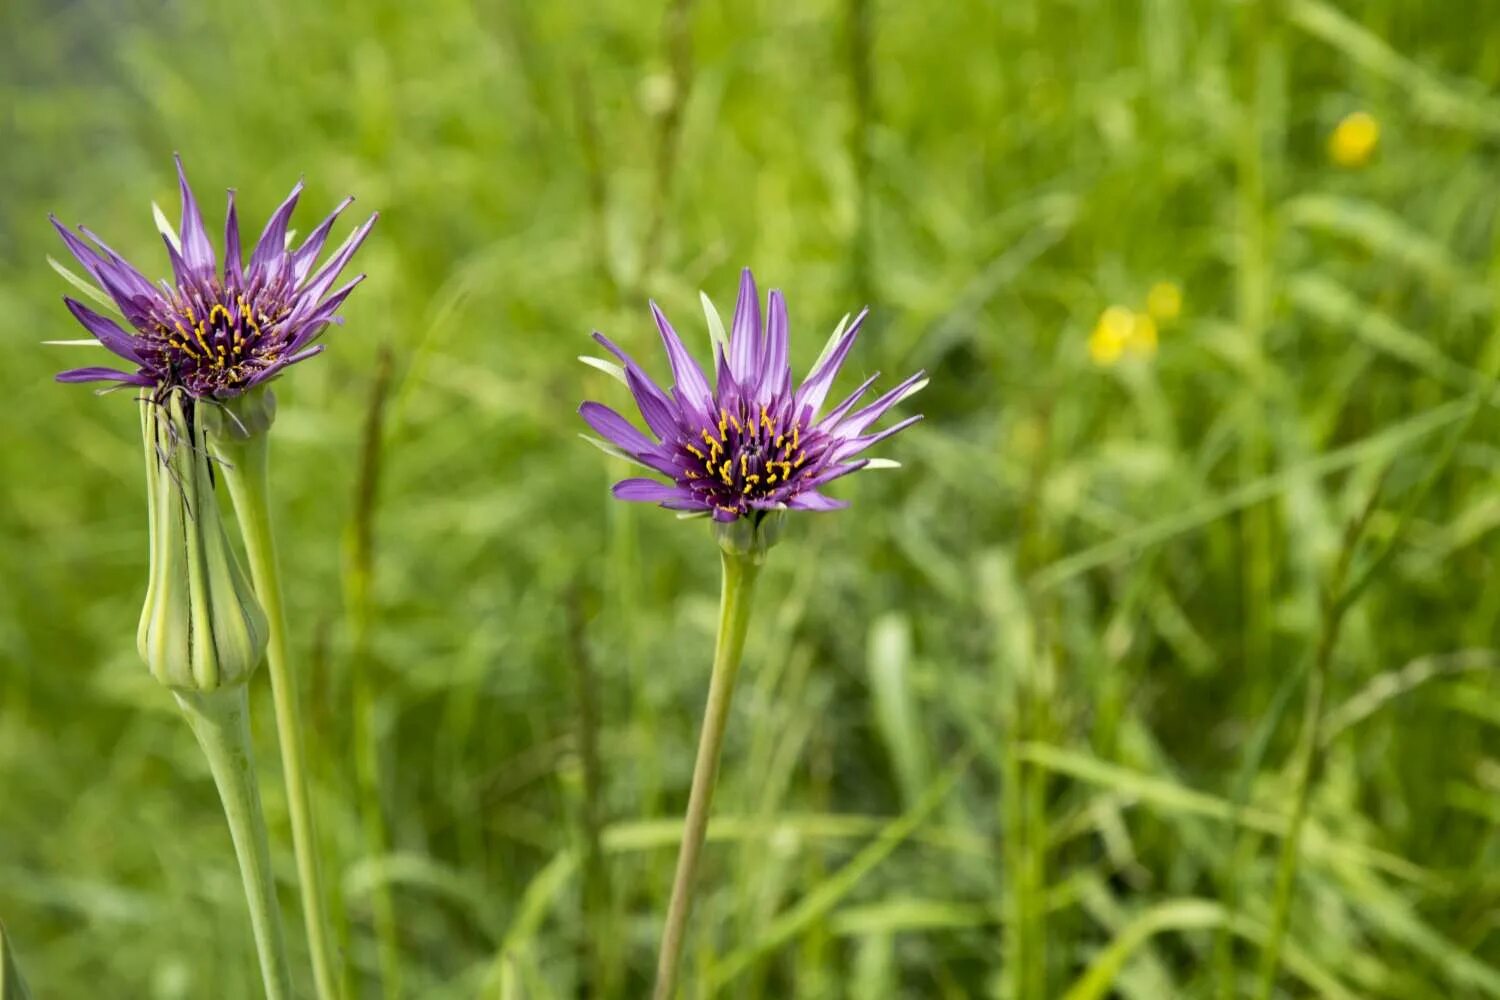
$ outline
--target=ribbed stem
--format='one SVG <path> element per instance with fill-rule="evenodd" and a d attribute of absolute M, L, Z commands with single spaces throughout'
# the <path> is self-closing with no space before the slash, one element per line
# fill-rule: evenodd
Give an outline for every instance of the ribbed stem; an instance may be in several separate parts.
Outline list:
<path fill-rule="evenodd" d="M 268 434 L 257 433 L 242 441 L 215 440 L 214 446 L 226 461 L 223 470 L 245 544 L 254 587 L 267 618 L 269 630 L 267 656 L 305 925 L 318 1000 L 335 1000 L 339 997 L 309 789 L 307 781 L 303 732 L 295 681 L 287 657 L 285 616 L 277 556 L 269 508 Z"/>
<path fill-rule="evenodd" d="M 267 834 L 254 769 L 249 727 L 247 686 L 241 684 L 209 693 L 176 692 L 177 699 L 205 755 L 220 796 L 240 868 L 267 999 L 286 1000 L 292 996 L 290 975 L 269 853 Z"/>
<path fill-rule="evenodd" d="M 677 866 L 659 955 L 654 1000 L 673 1000 L 698 863 L 705 836 L 733 690 L 741 660 L 750 617 L 750 604 L 760 567 L 754 559 L 722 551 L 722 584 L 720 618 L 712 673 Z"/>

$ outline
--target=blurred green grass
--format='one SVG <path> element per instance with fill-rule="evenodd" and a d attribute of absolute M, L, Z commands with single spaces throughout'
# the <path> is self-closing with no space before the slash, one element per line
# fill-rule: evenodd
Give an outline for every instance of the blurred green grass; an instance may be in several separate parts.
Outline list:
<path fill-rule="evenodd" d="M 7 343 L 0 508 L 0 916 L 38 996 L 255 997 L 253 959 L 222 818 L 189 734 L 139 664 L 131 641 L 144 581 L 144 523 L 133 403 L 50 382 L 68 359 L 39 341 L 76 335 L 44 255 L 61 251 L 45 215 L 88 224 L 133 260 L 165 269 L 148 204 L 174 204 L 170 152 L 180 150 L 215 227 L 225 186 L 258 221 L 299 175 L 309 182 L 299 227 L 348 192 L 383 215 L 359 265 L 370 273 L 323 357 L 281 381 L 274 473 L 327 867 L 341 891 L 350 974 L 373 996 L 379 972 L 374 887 L 393 887 L 404 996 L 575 996 L 601 947 L 621 996 L 639 995 L 651 966 L 713 640 L 716 558 L 702 527 L 608 500 L 608 462 L 577 439 L 576 399 L 623 400 L 617 386 L 574 362 L 593 328 L 654 359 L 646 296 L 696 330 L 700 287 L 725 307 L 742 264 L 788 294 L 799 370 L 845 310 L 874 306 L 846 378 L 929 368 L 923 423 L 885 448 L 907 467 L 842 482 L 850 512 L 799 519 L 768 567 L 716 803 L 719 824 L 687 962 L 688 996 L 1004 997 L 1011 988 L 1002 748 L 1016 736 L 1046 849 L 1044 996 L 1216 997 L 1225 955 L 1247 986 L 1266 925 L 1304 670 L 1343 531 L 1386 474 L 1369 534 L 1382 540 L 1496 355 L 1493 260 L 1500 37 L 1441 5 L 1288 1 L 1266 9 L 1196 0 L 903 5 L 866 0 L 781 4 L 226 3 L 9 0 L 0 19 L 0 325 Z M 1345 627 L 1329 698 L 1343 725 L 1323 756 L 1292 919 L 1284 994 L 1420 998 L 1500 996 L 1500 763 L 1494 643 L 1497 419 L 1484 412 Z M 344 599 L 363 425 L 382 349 L 395 359 L 373 531 L 369 634 Z M 1185 301 L 1151 361 L 1093 366 L 1087 338 L 1105 306 L 1140 308 L 1157 281 L 1177 282 Z M 357 670 L 367 679 L 390 854 L 372 855 L 356 797 Z M 1341 116 L 1363 108 L 1381 123 L 1380 148 L 1361 170 L 1332 167 L 1324 143 Z M 257 735 L 288 920 L 294 919 L 291 861 L 267 705 Z M 580 754 L 580 688 L 594 694 L 602 783 L 591 797 Z M 600 865 L 586 864 L 590 816 L 604 825 Z M 972 754 L 941 802 L 923 799 Z"/>

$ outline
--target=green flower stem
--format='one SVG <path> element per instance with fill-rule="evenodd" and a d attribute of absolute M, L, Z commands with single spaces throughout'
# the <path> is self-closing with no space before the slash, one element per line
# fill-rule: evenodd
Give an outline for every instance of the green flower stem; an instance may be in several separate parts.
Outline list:
<path fill-rule="evenodd" d="M 205 755 L 221 799 L 240 868 L 267 1000 L 287 1000 L 292 996 L 290 974 L 270 860 L 267 833 L 255 776 L 250 736 L 247 685 L 239 684 L 207 693 L 177 691 L 175 695 Z"/>
<path fill-rule="evenodd" d="M 268 434 L 256 432 L 246 440 L 215 439 L 214 446 L 225 461 L 223 472 L 242 531 L 254 586 L 270 627 L 267 656 L 304 918 L 317 996 L 322 1000 L 338 998 L 334 962 L 305 763 L 304 739 L 295 682 L 287 657 L 285 614 L 269 506 Z"/>
<path fill-rule="evenodd" d="M 714 662 L 678 861 L 660 950 L 654 996 L 655 1000 L 673 1000 L 696 873 L 705 836 L 732 694 L 741 660 L 749 623 L 751 599 L 763 556 L 744 556 L 722 551 L 722 584 L 720 617 Z"/>

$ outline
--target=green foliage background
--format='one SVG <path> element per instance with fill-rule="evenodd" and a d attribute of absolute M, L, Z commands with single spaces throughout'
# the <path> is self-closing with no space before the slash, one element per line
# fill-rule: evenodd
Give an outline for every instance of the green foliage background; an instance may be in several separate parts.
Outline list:
<path fill-rule="evenodd" d="M 138 661 L 133 641 L 147 557 L 135 403 L 50 382 L 87 350 L 39 343 L 78 336 L 44 256 L 63 254 L 45 215 L 88 224 L 153 275 L 167 270 L 148 204 L 175 205 L 170 153 L 180 149 L 214 228 L 231 185 L 251 227 L 305 174 L 302 231 L 347 192 L 383 215 L 357 266 L 370 272 L 324 356 L 280 381 L 274 480 L 325 852 L 351 984 L 388 993 L 418 997 L 640 995 L 652 964 L 712 647 L 718 558 L 703 526 L 607 497 L 620 468 L 578 440 L 577 399 L 626 403 L 621 387 L 575 362 L 598 327 L 662 372 L 645 298 L 700 333 L 698 288 L 728 309 L 740 265 L 788 293 L 799 370 L 844 311 L 875 310 L 844 378 L 930 369 L 925 422 L 884 448 L 906 468 L 843 481 L 849 512 L 797 518 L 766 572 L 733 719 L 686 973 L 689 997 L 1225 996 L 1248 987 L 1267 924 L 1307 676 L 1348 523 L 1370 513 L 1351 565 L 1378 568 L 1333 650 L 1322 750 L 1291 921 L 1284 996 L 1500 997 L 1500 690 L 1495 682 L 1497 418 L 1463 419 L 1500 356 L 1493 283 L 1500 40 L 1479 11 L 1446 4 L 1162 1 L 909 4 L 868 0 L 553 3 L 7 1 L 0 8 L 0 399 L 0 917 L 37 996 L 252 997 L 259 992 L 238 880 L 213 789 L 187 729 Z M 1088 331 L 1109 303 L 1138 307 L 1157 280 L 1178 282 L 1186 302 L 1153 360 L 1099 369 L 1088 360 Z M 291 940 L 301 947 L 283 799 L 262 678 L 256 734 Z M 1356 108 L 1380 120 L 1380 150 L 1358 171 L 1329 165 L 1327 133 Z M 391 375 L 369 520 L 360 522 L 364 429 L 385 350 Z M 357 523 L 370 526 L 370 590 L 363 591 Z M 589 782 L 584 732 L 597 736 L 601 784 Z"/>

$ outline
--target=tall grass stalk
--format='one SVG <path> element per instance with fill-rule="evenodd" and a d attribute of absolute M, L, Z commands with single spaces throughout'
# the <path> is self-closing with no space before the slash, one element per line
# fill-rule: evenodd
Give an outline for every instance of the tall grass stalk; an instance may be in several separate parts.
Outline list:
<path fill-rule="evenodd" d="M 569 593 L 567 606 L 568 652 L 575 684 L 578 732 L 577 748 L 582 782 L 577 811 L 581 860 L 581 904 L 586 926 L 582 948 L 590 997 L 602 1000 L 617 995 L 622 968 L 619 926 L 616 919 L 614 896 L 601 842 L 604 823 L 603 774 L 599 744 L 600 717 L 597 688 L 599 681 L 588 646 L 582 594 L 577 588 Z"/>
<path fill-rule="evenodd" d="M 269 626 L 267 656 L 304 918 L 318 1000 L 335 1000 L 339 995 L 307 775 L 306 754 L 295 679 L 288 661 L 285 612 L 269 502 L 269 434 L 259 432 L 242 441 L 216 438 L 213 446 L 224 463 L 223 474 L 233 502 L 248 557 L 252 581 Z"/>
<path fill-rule="evenodd" d="M 998 694 L 999 754 L 1001 776 L 1000 813 L 1001 862 L 1004 875 L 1002 902 L 1002 947 L 1005 994 L 1015 1000 L 1042 999 L 1046 960 L 1041 950 L 1045 918 L 1042 877 L 1046 841 L 1043 774 L 1019 753 L 1028 741 L 1039 737 L 1037 708 L 1038 647 L 1034 622 L 1008 552 L 990 553 L 980 567 L 980 590 L 985 596 L 985 609 L 995 636 L 995 686 Z"/>
<path fill-rule="evenodd" d="M 1300 840 L 1312 792 L 1332 657 L 1337 641 L 1341 613 L 1334 609 L 1328 613 L 1310 674 L 1302 724 L 1294 766 L 1295 789 L 1292 810 L 1287 822 L 1287 832 L 1281 845 L 1272 903 L 1272 921 L 1261 957 L 1259 998 L 1270 1000 L 1281 961 L 1281 949 L 1289 920 L 1300 856 Z"/>
<path fill-rule="evenodd" d="M 671 196 L 678 163 L 680 138 L 687 97 L 693 81 L 692 0 L 671 0 L 662 23 L 662 43 L 669 72 L 670 87 L 665 104 L 661 109 L 655 148 L 654 177 L 648 226 L 643 237 L 638 283 L 642 282 L 661 258 Z"/>
<path fill-rule="evenodd" d="M 1239 456 L 1241 481 L 1251 482 L 1269 473 L 1264 341 L 1270 314 L 1272 267 L 1269 248 L 1265 150 L 1267 139 L 1269 73 L 1276 61 L 1276 0 L 1251 0 L 1242 13 L 1240 128 L 1235 137 L 1235 205 L 1237 260 L 1235 275 L 1235 307 L 1237 324 L 1254 377 L 1247 386 L 1248 406 Z M 1243 602 L 1242 664 L 1253 671 L 1269 662 L 1269 612 L 1274 587 L 1272 506 L 1263 501 L 1249 506 L 1241 513 L 1240 548 L 1242 555 L 1241 598 Z M 1232 936 L 1221 926 L 1215 941 L 1215 962 L 1222 1000 L 1233 998 L 1235 974 Z M 1231 914 L 1237 909 L 1237 870 L 1231 867 L 1220 875 Z"/>
<path fill-rule="evenodd" d="M 375 554 L 374 527 L 381 475 L 384 420 L 394 361 L 389 347 L 383 347 L 378 355 L 364 424 L 360 467 L 346 542 L 347 558 L 344 577 L 346 613 L 350 629 L 351 659 L 350 681 L 356 787 L 367 852 L 374 858 L 385 857 L 391 846 L 384 815 L 376 705 L 370 635 Z M 382 994 L 393 999 L 402 995 L 401 954 L 393 891 L 389 879 L 377 879 L 370 888 L 377 941 Z M 349 991 L 350 969 L 345 970 L 345 993 Z"/>
<path fill-rule="evenodd" d="M 681 845 L 659 955 L 654 1000 L 672 1000 L 675 996 L 676 982 L 692 900 L 698 863 L 706 831 L 729 709 L 747 634 L 754 586 L 760 571 L 760 556 L 741 556 L 722 549 L 722 584 L 720 614 L 715 655 Z"/>

